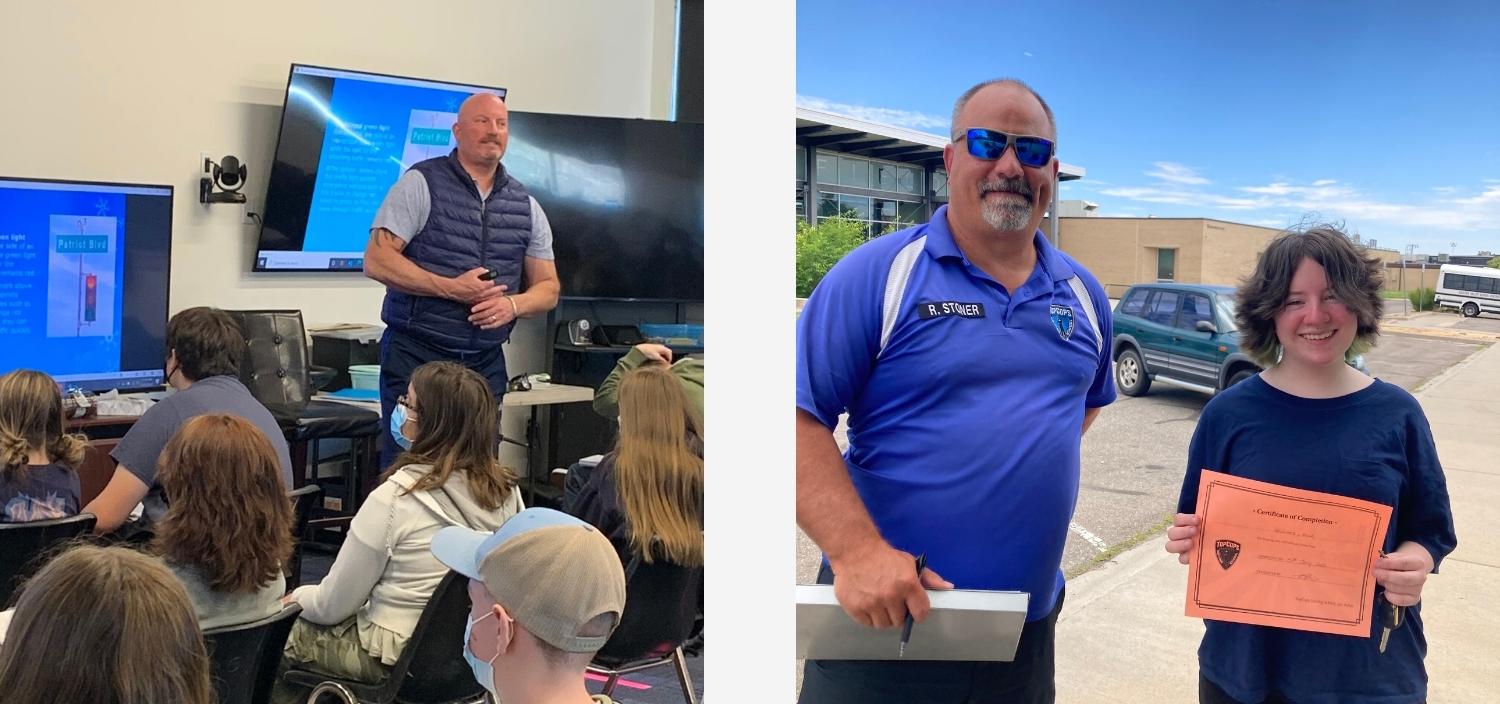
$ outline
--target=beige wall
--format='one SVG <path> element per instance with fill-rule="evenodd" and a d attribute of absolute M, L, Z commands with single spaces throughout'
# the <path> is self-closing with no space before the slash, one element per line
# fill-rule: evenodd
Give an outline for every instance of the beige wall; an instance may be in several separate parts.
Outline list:
<path fill-rule="evenodd" d="M 1388 291 L 1408 291 L 1420 288 L 1435 288 L 1440 271 L 1440 265 L 1434 264 L 1428 265 L 1424 268 L 1415 264 L 1404 267 L 1398 262 L 1385 264 L 1384 273 L 1384 289 Z"/>
<path fill-rule="evenodd" d="M 250 273 L 259 228 L 245 223 L 245 206 L 196 203 L 201 152 L 238 155 L 248 166 L 249 209 L 261 212 L 291 62 L 506 87 L 510 106 L 517 110 L 644 118 L 668 118 L 675 36 L 674 0 L 550 0 L 458 0 L 425 6 L 397 0 L 265 0 L 240 4 L 177 0 L 142 2 L 49 1 L 5 3 L 0 26 L 0 175 L 172 184 L 175 188 L 170 311 L 204 304 L 230 308 L 300 308 L 309 324 L 378 321 L 383 287 L 356 274 Z M 542 321 L 530 320 L 518 326 L 506 353 L 511 370 L 540 370 L 545 346 Z"/>
<path fill-rule="evenodd" d="M 1280 231 L 1268 228 L 1221 221 L 1207 220 L 1205 224 L 1205 258 L 1201 282 L 1234 286 L 1251 274 L 1260 254 Z"/>

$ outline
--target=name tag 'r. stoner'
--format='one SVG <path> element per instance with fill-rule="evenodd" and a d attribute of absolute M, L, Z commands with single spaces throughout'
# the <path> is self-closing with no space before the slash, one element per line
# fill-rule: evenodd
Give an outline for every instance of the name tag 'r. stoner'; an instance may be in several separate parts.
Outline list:
<path fill-rule="evenodd" d="M 947 302 L 921 302 L 916 305 L 920 319 L 928 319 L 947 316 L 958 316 L 968 318 L 980 318 L 985 317 L 984 310 L 982 303 Z"/>

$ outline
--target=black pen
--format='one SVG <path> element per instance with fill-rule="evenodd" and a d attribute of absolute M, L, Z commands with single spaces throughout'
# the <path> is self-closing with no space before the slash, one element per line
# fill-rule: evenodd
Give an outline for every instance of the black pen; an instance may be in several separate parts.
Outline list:
<path fill-rule="evenodd" d="M 904 651 L 909 641 L 914 621 L 912 615 L 908 609 L 904 622 L 901 640 L 898 651 L 898 658 L 904 658 Z M 921 587 L 921 576 L 925 566 L 925 553 L 916 558 L 915 565 L 919 583 Z"/>

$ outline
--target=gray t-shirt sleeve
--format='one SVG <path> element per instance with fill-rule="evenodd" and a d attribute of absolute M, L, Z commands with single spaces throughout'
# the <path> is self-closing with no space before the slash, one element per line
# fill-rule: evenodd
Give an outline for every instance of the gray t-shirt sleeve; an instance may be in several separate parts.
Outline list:
<path fill-rule="evenodd" d="M 157 403 L 142 414 L 121 439 L 111 453 L 112 457 L 149 488 L 155 485 L 156 465 L 162 450 L 181 424 L 181 420 L 176 410 L 167 404 Z"/>
<path fill-rule="evenodd" d="M 370 229 L 384 228 L 409 243 L 414 235 L 424 227 L 429 216 L 430 202 L 428 186 L 422 173 L 414 169 L 408 169 L 392 186 L 376 214 Z"/>
<path fill-rule="evenodd" d="M 554 260 L 553 247 L 553 234 L 548 220 L 540 205 L 535 198 L 531 196 L 532 236 L 524 256 L 547 260 Z"/>

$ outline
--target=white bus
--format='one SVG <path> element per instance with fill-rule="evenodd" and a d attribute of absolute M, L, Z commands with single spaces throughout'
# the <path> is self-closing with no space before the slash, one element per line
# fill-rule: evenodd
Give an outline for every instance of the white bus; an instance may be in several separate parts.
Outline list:
<path fill-rule="evenodd" d="M 1437 306 L 1456 308 L 1466 317 L 1476 317 L 1482 312 L 1500 314 L 1500 269 L 1446 264 L 1441 266 L 1434 300 Z"/>

